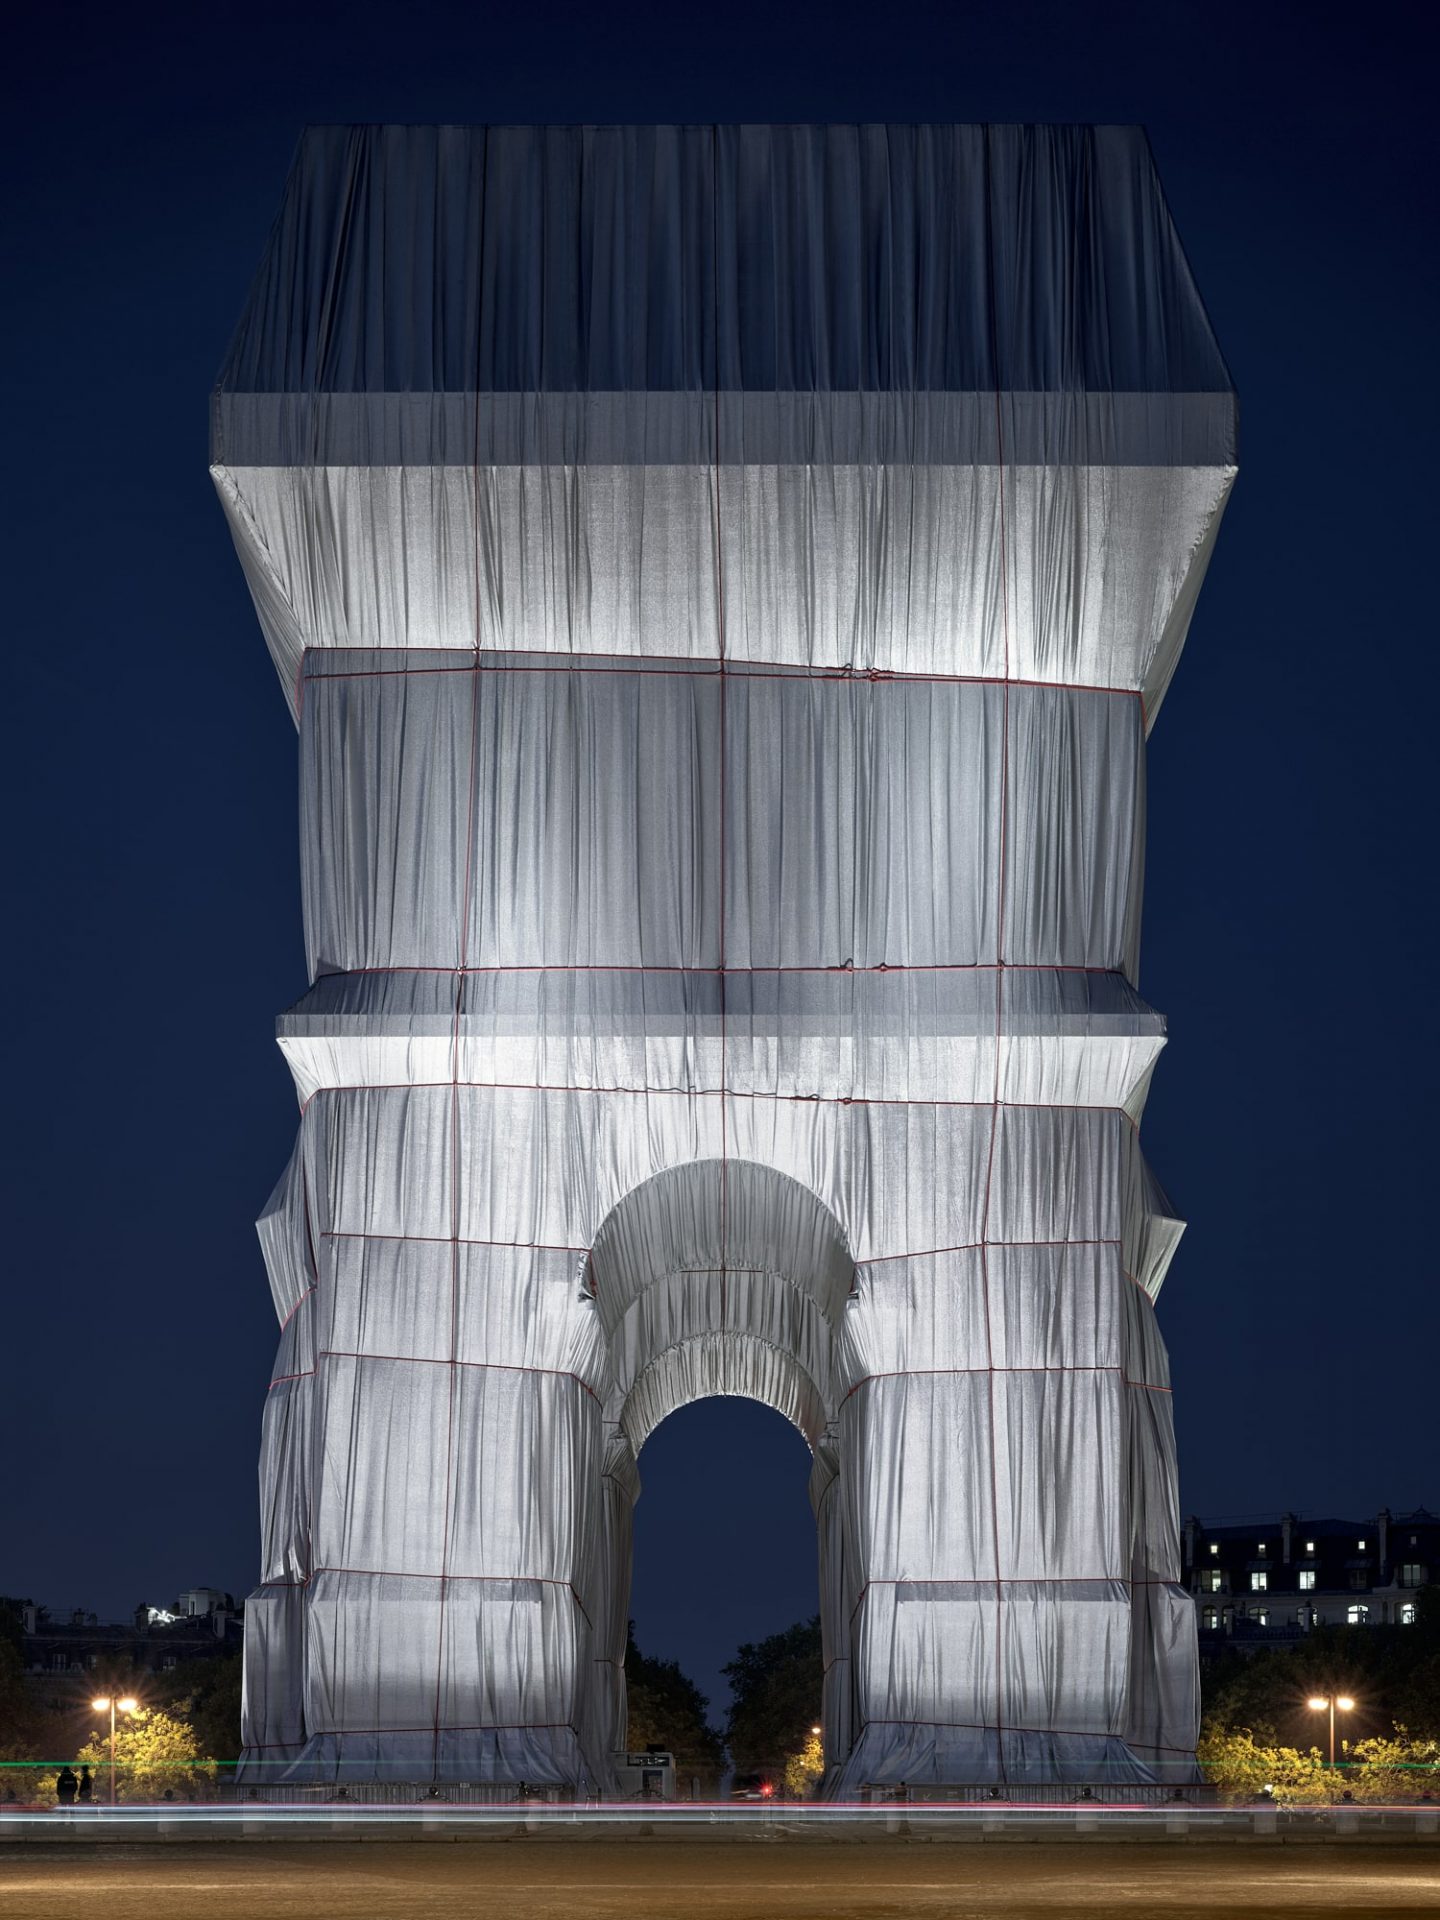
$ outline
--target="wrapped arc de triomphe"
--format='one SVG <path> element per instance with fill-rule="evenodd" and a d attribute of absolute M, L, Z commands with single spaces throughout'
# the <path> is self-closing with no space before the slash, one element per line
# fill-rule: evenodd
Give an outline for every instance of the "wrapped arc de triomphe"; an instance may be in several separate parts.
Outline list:
<path fill-rule="evenodd" d="M 701 1395 L 745 1394 L 782 1412 L 811 1445 L 824 1642 L 826 1787 L 1191 1779 L 1197 1708 L 1194 1620 L 1180 1577 L 1171 1403 L 1153 1303 L 1180 1233 L 1136 1136 L 1164 1025 L 1137 992 L 1146 739 L 1176 664 L 1234 471 L 1234 394 L 1138 130 L 856 125 L 328 129 L 307 133 L 213 404 L 213 473 L 299 733 L 304 909 L 312 988 L 278 1023 L 303 1110 L 296 1150 L 260 1224 L 282 1334 L 262 1437 L 263 1577 L 246 1610 L 246 1779 L 530 1784 L 603 1793 L 624 1731 L 623 1667 L 637 1454 L 660 1420 Z"/>

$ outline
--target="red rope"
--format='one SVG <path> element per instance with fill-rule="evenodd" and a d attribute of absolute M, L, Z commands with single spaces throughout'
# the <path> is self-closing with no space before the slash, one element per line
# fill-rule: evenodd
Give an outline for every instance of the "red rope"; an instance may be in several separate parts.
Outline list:
<path fill-rule="evenodd" d="M 370 976 L 413 975 L 572 974 L 647 974 L 707 977 L 758 975 L 824 975 L 853 976 L 876 974 L 973 972 L 1018 971 L 1125 977 L 1116 966 L 1050 962 L 982 961 L 923 963 L 883 962 L 858 966 L 848 961 L 815 965 L 688 966 L 677 963 L 551 963 L 521 962 L 454 967 L 449 965 L 397 963 L 357 966 L 318 974 L 318 981 Z"/>
<path fill-rule="evenodd" d="M 1130 1575 L 1110 1573 L 1044 1576 L 1029 1574 L 1006 1575 L 1004 1585 L 1118 1585 L 1128 1587 L 1175 1586 L 1183 1583 L 1158 1577 L 1137 1577 Z M 857 1599 L 856 1606 L 871 1588 L 896 1586 L 945 1587 L 955 1586 L 974 1587 L 991 1587 L 994 1583 L 990 1576 L 971 1578 L 919 1578 L 908 1576 L 888 1578 L 875 1576 L 866 1580 Z"/>
<path fill-rule="evenodd" d="M 270 1382 L 271 1386 L 315 1376 L 320 1361 L 336 1358 L 404 1364 L 426 1365 L 539 1375 L 574 1381 L 591 1399 L 599 1403 L 600 1397 L 579 1375 L 570 1370 L 488 1361 L 461 1360 L 455 1357 L 440 1358 L 421 1355 L 407 1355 L 349 1350 L 323 1349 L 316 1354 L 316 1366 L 296 1373 L 278 1376 Z"/>
<path fill-rule="evenodd" d="M 298 1297 L 280 1324 L 280 1331 L 282 1334 L 305 1301 L 314 1296 L 317 1287 L 313 1284 Z"/>
<path fill-rule="evenodd" d="M 1079 1238 L 1075 1239 L 1002 1241 L 962 1243 L 951 1246 L 918 1250 L 905 1250 L 897 1253 L 872 1257 L 854 1262 L 857 1267 L 868 1267 L 904 1259 L 930 1258 L 948 1254 L 980 1250 L 981 1244 L 1001 1248 L 1042 1247 L 1118 1247 L 1124 1243 L 1118 1238 L 1092 1239 Z"/>
<path fill-rule="evenodd" d="M 604 1097 L 615 1095 L 643 1098 L 721 1099 L 849 1107 L 895 1107 L 924 1109 L 985 1109 L 994 1106 L 995 1101 L 878 1096 L 763 1093 L 734 1089 L 645 1086 L 614 1086 L 594 1087 L 554 1083 L 464 1080 L 347 1083 L 317 1087 L 301 1106 L 301 1117 L 322 1094 L 449 1089 L 453 1085 L 479 1091 L 509 1091 Z M 1135 1133 L 1139 1126 L 1122 1106 L 1079 1103 L 1010 1101 L 1004 1104 L 1016 1111 L 1104 1113 L 1121 1118 Z"/>
<path fill-rule="evenodd" d="M 708 656 L 669 656 L 676 664 L 658 664 L 656 656 L 571 652 L 518 661 L 499 653 L 491 654 L 488 671 L 499 674 L 553 674 L 560 671 L 702 679 L 726 676 L 778 680 L 844 682 L 856 684 L 1013 686 L 1138 700 L 1144 705 L 1140 689 L 1103 684 L 963 673 L 946 673 L 874 668 L 818 667 L 780 662 L 726 660 L 712 665 Z M 470 671 L 463 665 L 406 665 L 393 668 L 345 668 L 332 672 L 306 671 L 307 682 L 456 674 Z M 341 649 L 307 648 L 307 655 Z M 353 649 L 367 652 L 406 651 L 402 649 Z"/>
<path fill-rule="evenodd" d="M 306 1260 L 312 1283 L 312 1292 L 319 1287 L 319 1258 L 312 1228 L 311 1211 L 308 1183 L 308 1173 L 303 1155 L 301 1161 L 301 1197 L 305 1236 Z M 305 1518 L 306 1533 L 304 1559 L 307 1569 L 314 1564 L 314 1537 L 319 1496 L 318 1487 L 311 1499 L 307 1500 Z"/>
<path fill-rule="evenodd" d="M 1171 1387 L 1135 1380 L 1124 1373 L 1123 1367 L 1117 1364 L 1055 1364 L 1040 1366 L 996 1366 L 988 1363 L 984 1366 L 965 1366 L 898 1368 L 870 1374 L 857 1381 L 845 1394 L 842 1405 L 863 1387 L 880 1380 L 933 1376 L 940 1377 L 979 1374 L 999 1375 L 1028 1374 L 1117 1373 L 1126 1388 L 1166 1394 L 1174 1392 Z"/>
<path fill-rule="evenodd" d="M 988 262 L 987 283 L 995 397 L 1004 688 L 1003 697 L 998 848 L 995 1049 L 991 1117 L 982 1212 L 980 1257 L 989 1377 L 987 1403 L 992 1530 L 996 1594 L 995 1669 L 996 1759 L 1002 1784 L 1007 1779 L 1002 1740 L 1003 1630 L 994 1373 L 994 1352 L 987 1249 L 995 1152 L 997 1143 L 1000 1097 L 1000 1059 L 1003 1025 L 1006 882 L 1006 834 L 1008 810 L 1009 655 L 1007 562 L 1005 512 L 1005 455 L 1000 396 L 1000 379 L 993 237 L 990 231 L 990 138 L 988 126 L 985 131 L 985 164 Z"/>
<path fill-rule="evenodd" d="M 481 564 L 480 408 L 481 290 L 477 281 L 475 399 L 473 465 L 475 602 L 470 715 L 467 821 L 460 932 L 454 986 L 451 1093 L 451 1295 L 444 1511 L 442 1525 L 442 1563 L 437 1630 L 433 1765 L 437 1775 L 444 1658 L 444 1624 L 450 1517 L 453 1486 L 461 1209 L 461 1163 L 460 1042 L 473 884 L 475 819 L 478 803 L 478 742 L 481 651 L 483 642 Z M 483 282 L 485 203 L 488 180 L 488 126 L 483 135 L 479 220 L 478 272 Z"/>
<path fill-rule="evenodd" d="M 454 1236 L 432 1236 L 416 1234 L 385 1234 L 359 1230 L 325 1229 L 321 1238 L 340 1239 L 354 1239 L 448 1245 L 454 1244 L 512 1250 L 531 1250 L 568 1253 L 578 1255 L 588 1254 L 589 1248 L 545 1243 L 525 1243 L 460 1237 L 457 1242 Z"/>
<path fill-rule="evenodd" d="M 718 128 L 712 127 L 712 253 L 714 377 L 713 424 L 714 439 L 711 483 L 713 491 L 716 630 L 719 677 L 719 774 L 718 787 L 719 829 L 717 890 L 718 894 L 718 950 L 720 981 L 721 1154 L 719 1195 L 721 1326 L 726 1325 L 728 1284 L 726 1269 L 728 1242 L 728 1129 L 727 1068 L 728 1014 L 726 985 L 727 853 L 728 756 L 727 747 L 728 678 L 723 565 L 721 463 L 719 256 L 719 186 Z"/>

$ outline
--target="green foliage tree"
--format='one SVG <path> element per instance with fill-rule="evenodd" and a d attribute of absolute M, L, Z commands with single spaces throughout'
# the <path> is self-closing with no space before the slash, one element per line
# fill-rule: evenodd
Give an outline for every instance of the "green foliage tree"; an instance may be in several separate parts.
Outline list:
<path fill-rule="evenodd" d="M 1339 1797 L 1340 1787 L 1325 1765 L 1318 1747 L 1306 1751 L 1258 1739 L 1249 1729 L 1227 1729 L 1209 1721 L 1202 1729 L 1197 1756 L 1208 1780 L 1228 1800 L 1245 1802 L 1272 1797 L 1280 1805 L 1326 1804 Z"/>
<path fill-rule="evenodd" d="M 167 1791 L 176 1799 L 205 1798 L 216 1775 L 215 1762 L 201 1754 L 193 1730 L 184 1721 L 150 1707 L 117 1723 L 115 1753 L 118 1799 L 145 1802 L 162 1799 Z M 90 1737 L 77 1756 L 76 1766 L 89 1766 L 96 1779 L 96 1800 L 107 1797 L 110 1746 L 108 1728 Z"/>
<path fill-rule="evenodd" d="M 1343 1784 L 1357 1802 L 1391 1805 L 1419 1800 L 1424 1795 L 1440 1799 L 1440 1741 L 1412 1737 L 1405 1726 L 1397 1724 L 1390 1736 L 1376 1736 L 1357 1742 L 1351 1752 L 1351 1763 L 1343 1773 Z"/>
<path fill-rule="evenodd" d="M 759 1642 L 740 1646 L 735 1659 L 722 1670 L 732 1686 L 733 1699 L 727 1723 L 727 1739 L 733 1764 L 739 1773 L 754 1773 L 776 1785 L 783 1785 L 787 1763 L 804 1751 L 811 1737 L 809 1729 L 820 1721 L 823 1680 L 820 1622 L 818 1616 Z"/>
<path fill-rule="evenodd" d="M 784 1769 L 783 1786 L 786 1796 L 798 1800 L 813 1797 L 824 1775 L 824 1761 L 821 1735 L 812 1730 L 807 1736 L 805 1746 L 788 1759 Z"/>
<path fill-rule="evenodd" d="M 627 1747 L 638 1752 L 652 1745 L 673 1753 L 681 1792 L 687 1791 L 690 1779 L 699 1778 L 703 1795 L 715 1793 L 726 1761 L 721 1736 L 707 1723 L 708 1701 L 677 1663 L 643 1655 L 636 1645 L 631 1621 L 627 1642 L 625 1669 L 627 1704 Z"/>

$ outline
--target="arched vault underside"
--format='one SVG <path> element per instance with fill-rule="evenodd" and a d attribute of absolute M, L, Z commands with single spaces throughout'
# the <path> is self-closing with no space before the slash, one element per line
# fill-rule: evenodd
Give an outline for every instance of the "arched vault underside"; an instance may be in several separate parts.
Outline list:
<path fill-rule="evenodd" d="M 1176 665 L 1234 471 L 1234 397 L 1139 133 L 1078 128 L 334 128 L 308 134 L 214 402 L 213 472 L 300 735 L 302 873 L 311 987 L 278 1027 L 302 1106 L 297 1148 L 260 1224 L 282 1336 L 263 1423 L 263 1580 L 246 1608 L 245 1779 L 610 1789 L 623 1726 L 623 1651 L 637 1452 L 666 1413 L 706 1393 L 746 1393 L 782 1411 L 811 1445 L 825 1651 L 826 1792 L 1080 1780 L 1099 1786 L 1193 1777 L 1198 1694 L 1193 1612 L 1181 1585 L 1168 1365 L 1152 1308 L 1181 1230 L 1144 1160 L 1137 1135 L 1165 1027 L 1137 990 L 1147 735 Z"/>
<path fill-rule="evenodd" d="M 670 1169 L 628 1194 L 603 1223 L 590 1256 L 589 1276 L 606 1340 L 612 1385 L 605 1414 L 635 1452 L 666 1415 L 708 1394 L 736 1394 L 762 1400 L 791 1421 L 814 1451 L 834 1416 L 834 1348 L 856 1272 L 837 1221 L 807 1188 L 768 1168 L 744 1161 L 708 1160 Z"/>
<path fill-rule="evenodd" d="M 607 1650 L 595 1669 L 617 1746 L 624 1744 L 623 1668 L 630 1582 L 632 1509 L 640 1488 L 635 1461 L 650 1433 L 673 1411 L 711 1395 L 735 1395 L 766 1403 L 800 1430 L 817 1461 L 811 1495 L 819 1502 L 833 1474 L 837 1342 L 856 1273 L 835 1217 L 798 1182 L 752 1162 L 708 1159 L 661 1172 L 626 1196 L 605 1219 L 590 1255 L 588 1276 L 607 1344 L 611 1385 L 605 1411 L 605 1572 L 603 1644 Z M 822 1589 L 831 1577 L 821 1536 Z"/>

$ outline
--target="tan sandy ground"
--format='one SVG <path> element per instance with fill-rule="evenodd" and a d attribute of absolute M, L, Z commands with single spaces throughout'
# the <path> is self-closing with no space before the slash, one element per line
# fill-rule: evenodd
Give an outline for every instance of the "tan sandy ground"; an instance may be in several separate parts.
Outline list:
<path fill-rule="evenodd" d="M 924 1844 L 878 1841 L 849 1846 L 719 1845 L 657 1841 L 549 1846 L 519 1841 L 482 1843 L 86 1845 L 83 1850 L 8 1846 L 0 1857 L 0 1920 L 250 1920 L 451 1920 L 452 1916 L 497 1916 L 501 1920 L 690 1920 L 869 1920 L 897 1914 L 947 1920 L 994 1915 L 1013 1920 L 1102 1912 L 1239 1920 L 1261 1915 L 1339 1915 L 1356 1920 L 1440 1911 L 1440 1847 L 1367 1845 Z"/>

